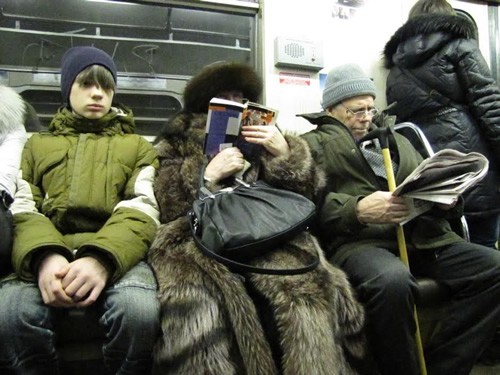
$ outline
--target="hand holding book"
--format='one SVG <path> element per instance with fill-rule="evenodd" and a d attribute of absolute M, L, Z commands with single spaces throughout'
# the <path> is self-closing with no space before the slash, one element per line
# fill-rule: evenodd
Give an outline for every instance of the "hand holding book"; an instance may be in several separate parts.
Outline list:
<path fill-rule="evenodd" d="M 250 126 L 242 126 L 241 137 L 247 143 L 256 146 L 258 149 L 263 147 L 271 154 L 275 156 L 287 156 L 290 150 L 287 142 L 283 135 L 277 126 L 269 125 L 252 125 Z"/>
<path fill-rule="evenodd" d="M 211 158 L 205 169 L 204 176 L 205 181 L 216 184 L 220 181 L 232 176 L 236 176 L 245 169 L 246 163 L 243 155 L 237 147 L 229 147 L 222 150 Z"/>
<path fill-rule="evenodd" d="M 247 126 L 256 126 L 255 131 L 258 131 L 261 126 L 275 125 L 277 115 L 278 111 L 261 105 L 256 103 L 249 102 L 241 103 L 217 98 L 213 98 L 210 102 L 207 120 L 204 150 L 205 154 L 211 156 L 215 155 L 223 149 L 229 147 L 238 147 L 246 159 L 250 159 L 260 152 L 262 146 L 245 140 L 246 136 L 252 138 L 252 130 Z M 248 133 L 244 136 L 242 132 L 243 125 Z"/>

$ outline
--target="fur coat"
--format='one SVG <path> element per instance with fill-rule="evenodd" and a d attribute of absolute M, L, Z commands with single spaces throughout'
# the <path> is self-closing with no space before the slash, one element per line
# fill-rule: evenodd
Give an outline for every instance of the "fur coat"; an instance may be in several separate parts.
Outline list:
<path fill-rule="evenodd" d="M 200 168 L 204 160 L 202 149 L 206 118 L 205 114 L 181 113 L 175 117 L 157 145 L 160 161 L 160 168 L 155 181 L 155 192 L 161 211 L 161 224 L 149 255 L 149 260 L 158 280 L 162 315 L 161 320 L 162 334 L 153 353 L 157 374 L 269 375 L 281 373 L 288 375 L 356 374 L 346 357 L 361 358 L 364 354 L 363 330 L 364 316 L 362 308 L 356 299 L 344 273 L 326 261 L 321 253 L 320 266 L 315 271 L 295 276 L 279 276 L 255 274 L 236 275 L 223 265 L 203 255 L 196 247 L 192 239 L 186 215 L 197 195 Z M 265 152 L 260 161 L 260 177 L 272 185 L 295 191 L 311 197 L 324 181 L 316 171 L 306 143 L 298 137 L 286 136 L 291 152 L 289 156 L 273 158 Z M 304 252 L 316 253 L 316 239 L 308 232 L 304 232 L 289 242 L 253 261 L 253 265 L 264 267 L 269 263 L 286 269 L 302 266 L 307 262 Z M 252 166 L 245 176 L 248 181 L 256 178 L 256 169 Z"/>

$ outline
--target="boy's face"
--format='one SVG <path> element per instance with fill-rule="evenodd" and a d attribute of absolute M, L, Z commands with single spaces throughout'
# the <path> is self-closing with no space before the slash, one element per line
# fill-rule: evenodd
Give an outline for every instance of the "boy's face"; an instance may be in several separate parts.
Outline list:
<path fill-rule="evenodd" d="M 84 83 L 80 84 L 76 79 L 71 88 L 69 99 L 70 105 L 74 112 L 81 116 L 91 120 L 100 119 L 109 112 L 112 102 L 114 94 L 113 90 L 105 90 L 97 84 Z"/>

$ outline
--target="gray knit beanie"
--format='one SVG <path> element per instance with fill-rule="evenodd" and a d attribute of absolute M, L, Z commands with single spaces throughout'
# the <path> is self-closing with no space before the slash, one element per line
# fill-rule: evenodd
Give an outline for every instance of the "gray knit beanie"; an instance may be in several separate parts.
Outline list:
<path fill-rule="evenodd" d="M 362 70 L 357 64 L 345 64 L 332 69 L 327 76 L 323 92 L 321 104 L 324 110 L 342 101 L 354 97 L 364 95 L 370 95 L 374 98 L 376 97 L 375 86 L 373 82 Z"/>
<path fill-rule="evenodd" d="M 62 97 L 65 103 L 69 103 L 69 98 L 71 87 L 78 74 L 86 68 L 92 65 L 102 65 L 112 73 L 115 83 L 117 82 L 117 70 L 114 62 L 108 54 L 102 50 L 91 46 L 78 46 L 70 48 L 66 51 L 61 60 L 61 87 Z"/>

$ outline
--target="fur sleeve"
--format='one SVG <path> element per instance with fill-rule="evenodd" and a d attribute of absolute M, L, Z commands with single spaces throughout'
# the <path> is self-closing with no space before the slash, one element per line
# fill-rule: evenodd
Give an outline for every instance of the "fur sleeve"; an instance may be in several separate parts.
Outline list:
<path fill-rule="evenodd" d="M 161 223 L 167 223 L 181 216 L 185 216 L 196 196 L 199 184 L 200 169 L 204 159 L 201 145 L 204 137 L 204 126 L 199 125 L 205 122 L 205 118 L 195 119 L 187 119 L 192 122 L 191 126 L 185 124 L 187 120 L 180 117 L 171 124 L 178 129 L 177 133 L 166 135 L 156 146 L 159 156 L 160 166 L 155 178 L 154 189 L 156 198 L 159 204 L 161 214 L 160 219 Z"/>
<path fill-rule="evenodd" d="M 325 179 L 323 173 L 317 168 L 312 156 L 308 145 L 306 141 L 297 136 L 287 135 L 285 137 L 290 148 L 290 155 L 274 157 L 266 152 L 262 157 L 263 167 L 263 175 L 265 180 L 274 186 L 298 192 L 309 197 L 314 196 L 325 184 Z"/>

